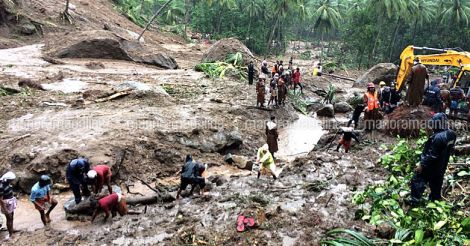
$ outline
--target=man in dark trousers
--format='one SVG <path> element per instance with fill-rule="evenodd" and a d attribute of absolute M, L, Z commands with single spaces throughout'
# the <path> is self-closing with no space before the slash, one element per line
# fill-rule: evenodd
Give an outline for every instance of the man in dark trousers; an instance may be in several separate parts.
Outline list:
<path fill-rule="evenodd" d="M 350 127 L 353 122 L 354 124 L 354 128 L 355 130 L 358 126 L 359 120 L 362 113 L 364 112 L 365 106 L 364 104 L 360 104 L 355 107 L 351 120 L 349 120 L 347 127 Z"/>
<path fill-rule="evenodd" d="M 250 61 L 250 62 L 248 66 L 248 79 L 249 85 L 252 85 L 253 84 L 255 72 L 253 62 L 254 61 Z"/>
<path fill-rule="evenodd" d="M 83 196 L 88 197 L 90 196 L 90 192 L 87 186 L 87 182 L 86 177 L 87 173 L 90 169 L 90 165 L 88 160 L 84 158 L 79 158 L 71 161 L 68 165 L 66 171 L 66 177 L 72 191 L 74 195 L 76 205 L 79 204 L 82 199 L 82 195 L 81 191 L 83 192 Z"/>
<path fill-rule="evenodd" d="M 415 62 L 411 72 L 406 81 L 409 87 L 407 93 L 406 98 L 409 105 L 413 107 L 417 107 L 421 105 L 424 93 L 424 89 L 426 80 L 427 78 L 429 81 L 429 77 L 426 66 L 424 66 L 417 57 L 414 62 Z"/>
<path fill-rule="evenodd" d="M 440 88 L 437 86 L 438 82 L 437 80 L 433 80 L 430 86 L 426 88 L 425 93 L 425 97 L 423 103 L 423 104 L 432 108 L 434 112 L 441 112 L 442 104 L 442 102 L 440 92 Z"/>
<path fill-rule="evenodd" d="M 431 127 L 433 130 L 433 135 L 429 138 L 424 147 L 419 165 L 415 168 L 415 173 L 411 181 L 411 199 L 408 201 L 410 205 L 414 206 L 419 203 L 428 183 L 431 191 L 429 197 L 430 201 L 440 200 L 442 199 L 441 192 L 445 173 L 448 165 L 449 159 L 453 152 L 456 140 L 456 133 L 448 128 L 447 116 L 443 113 L 437 113 L 432 118 L 431 122 Z"/>
<path fill-rule="evenodd" d="M 345 150 L 345 153 L 348 153 L 349 149 L 351 145 L 352 139 L 359 143 L 360 142 L 356 133 L 355 133 L 353 128 L 347 127 L 349 128 L 342 128 L 338 133 L 338 134 L 342 134 L 342 137 L 337 146 L 336 151 L 339 152 L 341 146 L 343 146 Z"/>
<path fill-rule="evenodd" d="M 186 189 L 188 185 L 191 185 L 191 189 L 190 194 L 192 194 L 196 186 L 200 186 L 200 194 L 205 186 L 205 179 L 202 175 L 206 169 L 205 165 L 198 163 L 194 161 L 191 155 L 186 155 L 186 159 L 181 172 L 181 183 L 177 193 L 177 199 L 179 199 L 181 192 Z"/>
<path fill-rule="evenodd" d="M 269 150 L 272 156 L 274 157 L 275 154 L 278 150 L 278 139 L 279 135 L 277 129 L 277 125 L 275 122 L 275 117 L 273 116 L 271 116 L 270 121 L 267 122 L 266 127 L 266 131 L 265 129 L 267 139 L 267 143 L 269 147 Z"/>

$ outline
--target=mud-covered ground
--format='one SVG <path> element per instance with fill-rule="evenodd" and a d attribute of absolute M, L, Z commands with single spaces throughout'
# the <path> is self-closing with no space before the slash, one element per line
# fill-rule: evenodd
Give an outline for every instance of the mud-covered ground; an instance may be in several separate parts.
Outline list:
<path fill-rule="evenodd" d="M 30 18 L 45 23 L 45 34 L 17 40 L 16 48 L 0 50 L 0 86 L 19 92 L 0 97 L 0 171 L 14 170 L 19 177 L 16 187 L 21 200 L 15 218 L 15 226 L 19 231 L 8 244 L 15 245 L 93 245 L 97 244 L 138 245 L 146 244 L 155 245 L 317 245 L 323 232 L 334 227 L 361 228 L 367 234 L 374 230 L 362 222 L 354 220 L 355 208 L 351 204 L 352 192 L 383 180 L 383 169 L 375 166 L 376 159 L 383 154 L 379 144 L 395 141 L 378 133 L 362 135 L 362 144 L 354 145 L 350 154 L 333 152 L 336 143 L 322 140 L 318 150 L 312 151 L 323 134 L 335 133 L 338 125 L 344 125 L 348 115 L 338 115 L 333 119 L 318 119 L 313 112 L 306 116 L 298 113 L 289 102 L 285 107 L 262 110 L 254 108 L 256 98 L 254 85 L 231 78 L 213 80 L 192 69 L 200 61 L 203 52 L 209 46 L 188 44 L 169 34 L 149 32 L 146 44 L 155 46 L 173 56 L 181 68 L 176 70 L 166 70 L 124 61 L 88 59 L 60 59 L 57 65 L 42 60 L 42 50 L 48 31 L 54 34 L 69 31 L 74 28 L 58 22 L 61 5 L 50 1 L 30 1 L 23 9 L 37 9 L 27 14 Z M 134 177 L 140 178 L 164 192 L 174 195 L 179 182 L 178 174 L 186 154 L 191 154 L 198 160 L 209 164 L 208 177 L 210 192 L 204 197 L 186 197 L 178 201 L 130 208 L 140 214 L 117 217 L 107 223 L 83 221 L 66 221 L 62 206 L 71 193 L 54 190 L 61 205 L 52 214 L 53 221 L 50 227 L 44 229 L 34 208 L 25 195 L 40 173 L 50 173 L 59 188 L 64 182 L 65 167 L 72 158 L 85 155 L 95 164 L 105 163 L 113 167 L 114 182 L 126 191 L 126 184 L 134 184 L 128 196 L 137 196 L 135 192 L 150 195 L 154 193 Z M 280 128 L 279 166 L 285 167 L 278 181 L 268 177 L 256 178 L 256 169 L 252 172 L 224 165 L 224 155 L 229 152 L 253 160 L 257 149 L 265 142 L 265 124 L 271 115 L 276 115 Z M 72 15 L 78 20 L 73 26 L 79 30 L 99 29 L 105 21 L 136 32 L 140 29 L 114 11 L 108 1 L 83 1 L 76 2 L 77 8 Z M 305 98 L 318 102 L 322 99 L 313 92 L 325 88 L 331 83 L 338 87 L 337 100 L 342 101 L 361 89 L 352 89 L 352 83 L 335 80 L 329 77 L 312 78 L 310 74 L 314 61 L 299 60 L 295 55 L 294 64 L 303 70 L 305 85 Z M 239 213 L 256 217 L 257 228 L 238 234 L 234 228 Z M 18 87 L 18 82 L 25 79 L 42 87 L 45 91 Z M 11 27 L 1 26 L 5 39 L 15 40 Z M 353 77 L 354 71 L 346 71 L 343 75 Z M 45 14 L 40 11 L 47 4 Z"/>

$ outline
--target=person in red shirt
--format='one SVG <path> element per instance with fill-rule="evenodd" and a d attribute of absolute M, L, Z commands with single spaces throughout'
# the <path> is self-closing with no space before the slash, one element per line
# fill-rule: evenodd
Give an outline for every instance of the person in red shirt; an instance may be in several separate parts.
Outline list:
<path fill-rule="evenodd" d="M 101 212 L 105 212 L 105 216 L 104 221 L 106 221 L 109 217 L 110 211 L 113 217 L 117 216 L 117 212 L 122 216 L 126 215 L 128 211 L 127 208 L 126 200 L 125 200 L 124 196 L 118 193 L 113 193 L 103 198 L 101 198 L 96 204 L 96 199 L 94 203 L 92 201 L 92 207 L 96 207 L 94 212 L 92 218 L 91 222 L 93 222 L 98 214 Z"/>
<path fill-rule="evenodd" d="M 112 194 L 111 178 L 112 176 L 111 170 L 109 166 L 105 165 L 97 165 L 91 170 L 87 173 L 87 177 L 88 177 L 90 183 L 94 186 L 94 190 L 95 194 L 99 194 L 101 191 L 105 183 L 107 184 L 108 188 L 109 194 Z"/>
<path fill-rule="evenodd" d="M 301 69 L 297 68 L 296 69 L 292 76 L 293 80 L 294 88 L 294 94 L 297 87 L 298 85 L 300 88 L 302 94 L 303 92 L 303 87 L 301 83 L 301 77 L 300 70 Z"/>

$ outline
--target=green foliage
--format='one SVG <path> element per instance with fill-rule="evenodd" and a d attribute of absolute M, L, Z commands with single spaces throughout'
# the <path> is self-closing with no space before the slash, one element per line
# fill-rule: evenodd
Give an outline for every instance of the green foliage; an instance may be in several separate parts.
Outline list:
<path fill-rule="evenodd" d="M 358 232 L 346 229 L 335 229 L 328 231 L 325 235 L 325 237 L 321 240 L 320 245 L 328 245 L 339 246 L 343 245 L 360 246 L 373 246 L 377 245 L 380 241 L 379 239 L 370 239 L 366 237 L 362 234 Z"/>
<path fill-rule="evenodd" d="M 300 91 L 299 90 L 293 91 L 295 90 L 288 90 L 288 95 L 289 99 L 292 103 L 295 109 L 296 109 L 305 115 L 309 114 L 308 113 L 307 109 L 311 104 L 311 102 L 306 101 L 308 100 L 303 99 Z"/>
<path fill-rule="evenodd" d="M 466 205 L 457 203 L 453 204 L 442 201 L 430 202 L 423 208 L 419 207 L 406 210 L 403 203 L 404 198 L 409 194 L 409 183 L 413 175 L 414 164 L 418 162 L 422 147 L 426 141 L 426 137 L 422 136 L 413 146 L 408 140 L 400 140 L 389 154 L 384 155 L 380 160 L 381 164 L 390 171 L 390 175 L 386 182 L 382 184 L 369 186 L 364 192 L 357 193 L 353 199 L 354 203 L 361 205 L 366 203 L 370 205 L 370 209 L 361 209 L 356 214 L 361 215 L 363 220 L 367 221 L 373 225 L 379 225 L 385 223 L 389 223 L 399 230 L 403 231 L 399 238 L 392 239 L 391 243 L 398 243 L 406 245 L 463 245 L 464 240 L 468 240 L 468 233 L 465 233 L 465 228 L 468 222 L 465 218 L 468 217 L 468 212 L 461 209 Z M 403 233 L 406 231 L 411 231 L 414 233 Z"/>
<path fill-rule="evenodd" d="M 330 83 L 327 90 L 326 95 L 324 97 L 323 103 L 326 104 L 333 104 L 335 102 L 336 88 L 335 86 L 334 86 Z"/>
<path fill-rule="evenodd" d="M 311 51 L 306 51 L 301 53 L 299 58 L 303 60 L 310 60 L 312 58 L 312 54 Z"/>
<path fill-rule="evenodd" d="M 234 54 L 229 54 L 226 61 L 213 62 L 203 63 L 196 65 L 195 70 L 198 71 L 203 72 L 210 77 L 214 79 L 217 78 L 223 78 L 227 75 L 238 77 L 242 80 L 247 80 L 247 72 L 245 67 L 243 67 L 243 57 L 241 53 L 238 52 Z"/>

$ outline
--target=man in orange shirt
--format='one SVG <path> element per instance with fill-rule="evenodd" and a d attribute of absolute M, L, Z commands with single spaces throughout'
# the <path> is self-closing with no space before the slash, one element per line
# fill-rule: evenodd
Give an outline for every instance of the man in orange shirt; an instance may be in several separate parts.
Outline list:
<path fill-rule="evenodd" d="M 376 121 L 380 119 L 380 114 L 379 112 L 380 106 L 378 98 L 375 87 L 376 86 L 372 83 L 368 83 L 367 87 L 367 91 L 364 95 L 364 105 L 366 105 L 364 118 L 366 129 L 367 130 L 372 130 L 376 128 Z"/>

